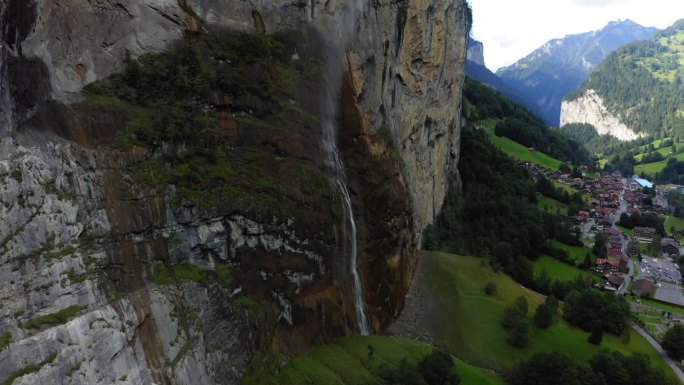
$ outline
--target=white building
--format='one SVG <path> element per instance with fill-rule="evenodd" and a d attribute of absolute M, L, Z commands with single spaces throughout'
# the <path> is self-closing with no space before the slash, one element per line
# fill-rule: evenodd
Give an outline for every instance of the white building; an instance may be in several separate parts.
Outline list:
<path fill-rule="evenodd" d="M 642 188 L 651 188 L 653 187 L 653 183 L 645 179 L 640 178 L 638 177 L 634 177 L 633 180 L 633 184 L 635 184 Z"/>

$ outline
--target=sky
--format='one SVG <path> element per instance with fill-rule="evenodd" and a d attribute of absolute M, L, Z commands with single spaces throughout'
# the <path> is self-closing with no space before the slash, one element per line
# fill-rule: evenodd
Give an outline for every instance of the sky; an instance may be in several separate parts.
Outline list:
<path fill-rule="evenodd" d="M 509 65 L 526 56 L 551 39 L 563 37 L 570 34 L 577 34 L 601 29 L 610 21 L 629 19 L 644 26 L 652 26 L 662 29 L 669 26 L 679 19 L 684 17 L 684 0 L 468 0 L 473 11 L 473 27 L 470 35 L 484 44 L 485 65 L 494 72 L 500 67 Z"/>

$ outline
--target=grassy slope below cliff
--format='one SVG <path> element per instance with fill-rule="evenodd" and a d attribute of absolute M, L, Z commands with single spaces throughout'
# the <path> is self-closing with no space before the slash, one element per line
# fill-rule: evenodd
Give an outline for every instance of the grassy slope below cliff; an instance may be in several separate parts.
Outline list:
<path fill-rule="evenodd" d="M 394 368 L 399 366 L 401 361 L 406 358 L 408 365 L 414 365 L 426 357 L 433 348 L 425 343 L 399 338 L 375 336 L 355 336 L 345 338 L 333 344 L 322 346 L 314 350 L 308 355 L 295 359 L 289 363 L 277 374 L 262 372 L 256 372 L 244 378 L 242 383 L 246 385 L 277 385 L 320 384 L 341 385 L 381 383 L 380 373 L 384 365 Z M 455 358 L 456 371 L 461 378 L 461 384 L 501 385 L 505 384 L 502 379 L 489 371 L 467 364 Z M 370 345 L 374 350 L 373 355 L 369 361 L 369 349 Z"/>
<path fill-rule="evenodd" d="M 557 314 L 554 325 L 545 330 L 532 327 L 529 347 L 518 349 L 506 344 L 507 333 L 500 325 L 504 307 L 512 303 L 517 296 L 525 296 L 530 304 L 530 318 L 538 304 L 543 302 L 544 296 L 523 287 L 504 274 L 494 272 L 485 259 L 440 253 L 423 253 L 420 259 L 416 285 L 423 288 L 424 293 L 414 297 L 412 301 L 421 301 L 427 298 L 433 299 L 434 305 L 424 308 L 427 314 L 414 323 L 418 329 L 423 328 L 429 337 L 439 342 L 440 347 L 469 363 L 498 370 L 510 369 L 518 360 L 528 358 L 535 353 L 545 351 L 560 351 L 579 361 L 585 361 L 602 349 L 616 350 L 626 354 L 638 352 L 646 354 L 657 368 L 671 373 L 668 367 L 646 340 L 632 331 L 629 342 L 625 343 L 620 337 L 605 334 L 601 347 L 587 343 L 588 334 L 569 325 Z M 484 286 L 489 282 L 495 282 L 497 286 L 496 294 L 488 297 L 484 292 Z M 408 303 L 409 310 L 416 303 Z"/>

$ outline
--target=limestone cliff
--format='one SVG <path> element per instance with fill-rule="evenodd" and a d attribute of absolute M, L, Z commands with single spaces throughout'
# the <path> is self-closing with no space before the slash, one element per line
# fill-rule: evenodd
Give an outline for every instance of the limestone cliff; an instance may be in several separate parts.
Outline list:
<path fill-rule="evenodd" d="M 342 256 L 339 198 L 328 185 L 321 165 L 320 86 L 336 86 L 340 140 L 359 228 L 359 260 L 372 332 L 381 331 L 401 309 L 415 263 L 419 232 L 438 214 L 458 157 L 461 89 L 470 16 L 464 1 L 355 2 L 277 1 L 256 4 L 240 1 L 178 0 L 70 1 L 10 0 L 1 2 L 2 12 L 0 187 L 0 380 L 21 384 L 57 382 L 79 384 L 198 384 L 235 383 L 250 365 L 275 364 L 316 344 L 355 331 L 347 267 Z M 216 66 L 238 66 L 248 86 L 231 95 L 210 87 L 195 103 L 218 126 L 222 145 L 214 168 L 182 180 L 168 165 L 169 143 L 138 142 L 121 147 L 122 134 L 129 131 L 133 114 L 146 117 L 145 106 L 130 106 L 103 94 L 95 98 L 82 92 L 83 87 L 126 69 L 127 60 L 145 54 L 215 44 L 203 36 L 233 37 L 240 32 L 260 35 L 279 33 L 280 55 L 264 55 L 259 65 L 235 64 L 237 57 L 218 57 L 210 46 L 204 59 Z M 315 64 L 335 60 L 341 69 L 339 80 L 325 79 Z M 331 41 L 345 41 L 341 56 L 325 56 Z M 202 178 L 210 170 L 214 178 Z"/>
<path fill-rule="evenodd" d="M 575 123 L 580 123 L 593 125 L 596 129 L 599 135 L 610 135 L 622 141 L 628 141 L 637 139 L 644 134 L 638 134 L 620 121 L 619 117 L 615 116 L 609 112 L 605 106 L 601 97 L 593 90 L 589 89 L 581 96 L 573 100 L 562 102 L 560 120 L 561 127 L 566 124 Z"/>

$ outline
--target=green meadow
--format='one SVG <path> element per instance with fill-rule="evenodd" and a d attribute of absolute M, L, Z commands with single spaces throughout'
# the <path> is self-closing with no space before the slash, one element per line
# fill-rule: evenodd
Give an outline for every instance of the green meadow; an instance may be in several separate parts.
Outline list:
<path fill-rule="evenodd" d="M 506 343 L 507 334 L 500 324 L 504 307 L 512 303 L 517 296 L 527 297 L 530 309 L 529 318 L 533 315 L 534 309 L 545 300 L 542 295 L 525 288 L 502 273 L 494 272 L 484 259 L 440 253 L 423 253 L 419 277 L 438 303 L 438 312 L 434 315 L 435 323 L 433 333 L 436 339 L 445 350 L 466 361 L 478 366 L 501 370 L 512 367 L 518 360 L 528 358 L 535 353 L 545 351 L 560 351 L 579 361 L 585 361 L 602 349 L 616 350 L 626 354 L 637 352 L 646 354 L 655 366 L 672 374 L 669 368 L 644 338 L 631 331 L 629 341 L 617 336 L 605 335 L 601 346 L 594 346 L 587 342 L 588 333 L 569 325 L 557 314 L 554 325 L 544 330 L 532 326 L 530 344 L 524 349 L 515 348 Z M 487 296 L 482 288 L 489 282 L 497 282 L 497 289 L 495 295 Z"/>
<path fill-rule="evenodd" d="M 323 385 L 341 385 L 374 384 L 382 383 L 379 374 L 384 366 L 397 368 L 404 358 L 409 365 L 414 365 L 424 359 L 433 349 L 430 345 L 420 342 L 399 338 L 376 336 L 354 336 L 341 339 L 335 343 L 319 347 L 303 357 L 295 358 L 276 374 L 264 371 L 252 373 L 241 380 L 243 385 L 300 385 L 310 384 Z M 500 377 L 488 370 L 475 367 L 455 358 L 455 370 L 460 376 L 462 385 L 504 385 L 505 383 Z M 369 355 L 370 348 L 374 352 Z"/>
<path fill-rule="evenodd" d="M 667 163 L 667 159 L 661 161 L 639 165 L 634 165 L 634 172 L 637 176 L 642 173 L 652 176 L 657 172 L 662 171 L 665 167 Z M 684 161 L 684 153 L 680 153 L 670 158 L 674 158 L 680 161 Z"/>
<path fill-rule="evenodd" d="M 673 216 L 666 216 L 666 219 L 664 224 L 665 230 L 666 232 L 671 233 L 671 229 L 674 227 L 675 231 L 676 230 L 684 231 L 684 219 L 675 217 Z"/>
<path fill-rule="evenodd" d="M 556 200 L 545 196 L 538 197 L 538 201 L 537 205 L 540 209 L 552 214 L 567 215 L 568 207 L 567 205 Z"/>
<path fill-rule="evenodd" d="M 556 279 L 562 281 L 570 281 L 575 279 L 578 275 L 587 278 L 591 278 L 596 281 L 600 280 L 600 276 L 596 273 L 591 271 L 583 270 L 577 267 L 566 264 L 546 255 L 542 255 L 537 260 L 532 263 L 535 276 L 540 274 L 544 269 L 552 279 Z"/>

